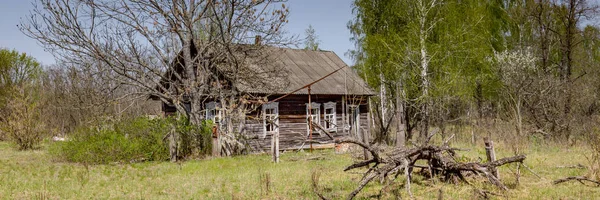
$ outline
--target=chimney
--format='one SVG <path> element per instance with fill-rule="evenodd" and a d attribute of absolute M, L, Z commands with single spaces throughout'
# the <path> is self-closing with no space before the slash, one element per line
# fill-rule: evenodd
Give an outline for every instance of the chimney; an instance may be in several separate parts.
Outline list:
<path fill-rule="evenodd" d="M 261 45 L 261 41 L 262 37 L 260 35 L 256 35 L 255 38 L 255 45 Z"/>

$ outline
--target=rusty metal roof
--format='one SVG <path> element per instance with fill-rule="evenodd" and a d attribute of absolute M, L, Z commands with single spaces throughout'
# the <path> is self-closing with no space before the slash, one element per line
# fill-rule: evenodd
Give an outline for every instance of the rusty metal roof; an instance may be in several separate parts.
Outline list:
<path fill-rule="evenodd" d="M 286 86 L 275 91 L 272 88 L 268 89 L 261 89 L 261 87 L 240 86 L 239 88 L 244 92 L 252 93 L 273 94 L 287 94 L 294 91 L 322 78 L 338 69 L 342 69 L 318 82 L 314 83 L 311 87 L 311 94 L 334 95 L 374 95 L 373 90 L 357 75 L 355 71 L 346 65 L 334 52 L 317 50 L 319 51 L 298 49 L 280 48 L 274 48 L 278 51 L 272 51 L 273 60 L 272 65 L 279 67 L 284 71 L 283 79 L 278 79 L 277 84 Z M 293 94 L 308 94 L 308 89 L 302 89 Z"/>

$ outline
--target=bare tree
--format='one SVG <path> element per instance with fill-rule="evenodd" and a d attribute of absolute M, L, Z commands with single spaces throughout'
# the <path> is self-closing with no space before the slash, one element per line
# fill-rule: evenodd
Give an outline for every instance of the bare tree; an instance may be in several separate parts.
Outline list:
<path fill-rule="evenodd" d="M 576 50 L 575 49 L 583 43 L 580 38 L 581 30 L 577 26 L 581 24 L 583 19 L 590 19 L 598 13 L 599 5 L 591 4 L 586 0 L 557 0 L 555 3 L 555 12 L 558 17 L 558 29 L 552 29 L 559 38 L 560 46 L 560 56 L 559 73 L 561 81 L 570 85 L 574 81 L 572 77 L 574 65 L 578 64 L 574 60 Z M 563 91 L 564 95 L 566 98 L 564 104 L 564 115 L 569 116 L 571 112 L 572 96 L 572 92 L 565 87 Z M 567 131 L 569 128 L 569 124 L 567 124 Z"/>
<path fill-rule="evenodd" d="M 50 66 L 47 66 L 42 77 L 42 92 L 46 105 L 43 111 L 44 118 L 48 127 L 54 135 L 63 135 L 72 131 L 78 126 L 94 124 L 96 122 L 111 119 L 119 119 L 147 115 L 157 115 L 160 109 L 158 102 L 152 101 L 148 101 L 142 96 L 137 95 L 137 88 L 121 84 L 114 80 L 114 74 L 100 66 L 96 64 L 73 66 L 66 63 L 62 63 Z"/>
<path fill-rule="evenodd" d="M 199 124 L 203 118 L 201 104 L 208 99 L 220 101 L 223 108 L 228 132 L 233 131 L 233 124 L 229 122 L 232 116 L 240 116 L 248 110 L 246 105 L 249 97 L 240 95 L 240 88 L 251 86 L 269 87 L 277 73 L 277 69 L 265 64 L 269 53 L 263 52 L 275 49 L 265 47 L 287 45 L 290 40 L 283 36 L 282 26 L 287 23 L 288 10 L 282 0 L 177 0 L 171 1 L 149 0 L 38 0 L 32 13 L 20 26 L 22 32 L 38 41 L 63 61 L 77 65 L 85 65 L 95 61 L 102 68 L 114 74 L 113 78 L 117 83 L 136 87 L 136 95 L 153 96 L 168 104 L 174 105 L 180 113 L 184 113 L 192 123 Z M 256 39 L 261 45 L 249 45 Z"/>

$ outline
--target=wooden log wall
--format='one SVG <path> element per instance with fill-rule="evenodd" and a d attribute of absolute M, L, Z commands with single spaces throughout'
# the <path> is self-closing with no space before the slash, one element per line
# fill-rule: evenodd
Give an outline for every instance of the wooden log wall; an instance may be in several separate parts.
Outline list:
<path fill-rule="evenodd" d="M 279 100 L 279 116 L 280 150 L 287 150 L 303 148 L 308 149 L 311 143 L 306 142 L 308 135 L 306 105 L 308 102 L 308 95 L 291 95 L 283 99 Z M 328 102 L 336 102 L 336 132 L 332 134 L 336 139 L 349 136 L 349 126 L 347 108 L 343 109 L 342 99 L 345 99 L 348 105 L 359 105 L 360 114 L 359 119 L 361 131 L 369 134 L 368 117 L 368 96 L 348 96 L 343 98 L 343 95 L 311 95 L 312 102 L 321 104 L 320 109 L 320 120 L 319 124 L 324 125 L 324 104 Z M 252 150 L 256 152 L 269 152 L 271 145 L 272 134 L 262 135 L 264 130 L 261 112 L 262 108 L 258 108 L 257 110 L 247 115 L 245 123 L 244 132 L 247 138 L 254 138 L 247 141 Z M 322 143 L 333 143 L 329 137 L 325 134 L 318 131 L 313 131 L 313 140 Z M 167 114 L 176 112 L 175 107 L 163 104 L 163 111 Z M 268 100 L 272 100 L 280 96 L 271 96 Z M 315 147 L 323 144 L 313 143 Z M 345 114 L 346 119 L 342 119 Z"/>
<path fill-rule="evenodd" d="M 310 148 L 310 143 L 306 142 L 308 135 L 306 105 L 308 102 L 308 95 L 293 95 L 279 100 L 279 116 L 280 150 L 286 150 L 304 148 Z M 257 138 L 248 141 L 253 150 L 257 152 L 268 152 L 270 148 L 272 136 L 271 134 L 264 135 L 262 117 L 260 113 L 262 109 L 258 109 L 258 111 L 251 113 L 246 121 L 246 133 L 248 138 Z M 332 134 L 336 139 L 349 136 L 348 124 L 348 120 L 343 118 L 345 112 L 342 108 L 342 95 L 312 95 L 311 98 L 313 103 L 320 103 L 320 120 L 319 124 L 324 125 L 324 104 L 328 102 L 336 102 L 336 132 Z M 361 129 L 360 131 L 369 133 L 367 113 L 368 114 L 367 97 L 348 100 L 348 105 L 353 104 L 360 104 L 359 108 L 360 112 L 359 121 Z M 332 143 L 331 139 L 324 134 L 317 131 L 313 131 L 313 140 L 322 143 Z M 345 120 L 346 128 L 342 127 Z M 313 145 L 322 145 L 315 142 Z M 275 99 L 276 97 L 268 99 Z"/>

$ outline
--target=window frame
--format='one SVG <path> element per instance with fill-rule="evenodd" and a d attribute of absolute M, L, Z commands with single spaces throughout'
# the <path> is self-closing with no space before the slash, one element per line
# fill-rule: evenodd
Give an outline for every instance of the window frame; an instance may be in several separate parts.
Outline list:
<path fill-rule="evenodd" d="M 306 118 L 307 130 L 307 134 L 311 133 L 310 132 L 310 130 L 309 117 L 311 117 L 312 118 L 314 123 L 321 125 L 320 120 L 322 119 L 320 118 L 321 112 L 321 105 L 320 103 L 312 102 L 311 104 L 310 102 L 311 109 L 312 109 L 310 114 L 312 114 L 309 116 L 309 105 L 308 103 L 304 104 L 306 105 Z M 312 112 L 312 110 L 315 110 L 316 108 L 317 112 L 317 113 Z"/>
<path fill-rule="evenodd" d="M 272 103 L 263 104 L 262 107 L 262 112 L 263 130 L 263 134 L 262 138 L 265 138 L 268 133 L 277 133 L 279 130 L 279 102 L 270 102 Z M 267 122 L 266 120 L 268 116 L 273 122 L 274 120 L 274 124 L 270 124 L 268 125 L 273 126 L 271 131 L 267 131 Z M 273 109 L 273 113 L 269 114 L 265 114 L 267 109 Z"/>
<path fill-rule="evenodd" d="M 205 114 L 205 119 L 207 120 L 211 120 L 215 123 L 221 123 L 222 117 L 222 111 L 220 108 L 220 103 L 214 102 L 216 101 L 212 101 L 205 104 L 206 113 Z M 214 112 L 214 114 L 211 113 Z"/>
<path fill-rule="evenodd" d="M 326 102 L 328 103 L 324 103 L 323 123 L 323 126 L 326 130 L 331 131 L 337 131 L 337 125 L 336 106 L 336 102 Z M 328 114 L 327 111 L 327 109 L 331 109 L 332 112 Z M 328 118 L 330 118 L 329 122 L 328 119 Z"/>
<path fill-rule="evenodd" d="M 350 104 L 345 108 L 347 109 L 348 127 L 348 131 L 353 134 L 359 134 L 360 124 L 360 105 L 358 104 Z M 356 135 L 355 136 L 359 138 L 363 136 Z"/>

